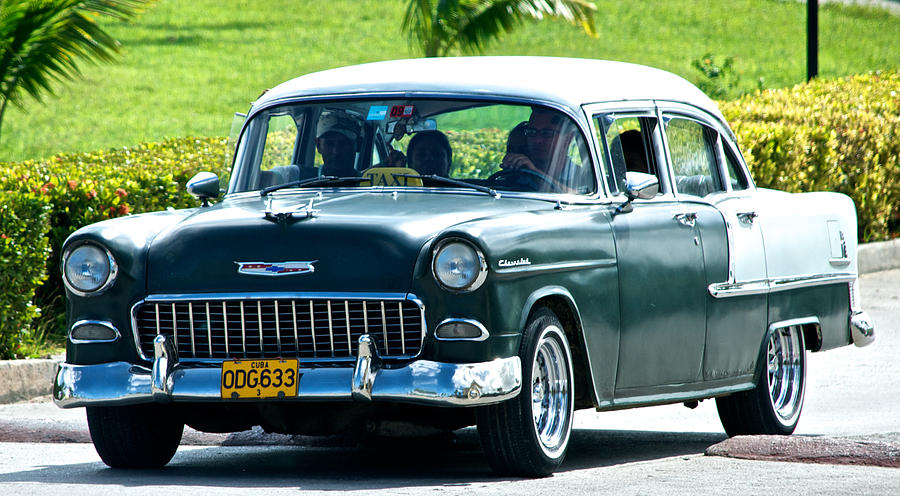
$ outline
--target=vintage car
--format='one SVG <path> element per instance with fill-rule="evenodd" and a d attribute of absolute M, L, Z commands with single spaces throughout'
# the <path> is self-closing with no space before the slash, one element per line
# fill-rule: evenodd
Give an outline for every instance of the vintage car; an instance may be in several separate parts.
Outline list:
<path fill-rule="evenodd" d="M 519 57 L 466 57 L 378 62 L 309 74 L 276 86 L 253 103 L 240 129 L 225 195 L 215 174 L 199 173 L 186 186 L 201 202 L 196 208 L 128 216 L 81 228 L 64 243 L 63 270 L 68 299 L 68 353 L 55 378 L 54 399 L 63 408 L 86 407 L 91 436 L 101 459 L 111 467 L 160 467 L 177 451 L 184 425 L 207 432 L 234 432 L 257 426 L 276 433 L 364 436 L 440 433 L 476 424 L 488 462 L 499 473 L 544 477 L 561 464 L 571 437 L 574 409 L 610 410 L 715 398 L 726 434 L 791 434 L 796 427 L 804 398 L 807 353 L 872 342 L 875 328 L 858 302 L 856 209 L 849 197 L 829 192 L 790 194 L 755 187 L 730 129 L 714 102 L 682 78 L 649 67 L 597 60 Z"/>

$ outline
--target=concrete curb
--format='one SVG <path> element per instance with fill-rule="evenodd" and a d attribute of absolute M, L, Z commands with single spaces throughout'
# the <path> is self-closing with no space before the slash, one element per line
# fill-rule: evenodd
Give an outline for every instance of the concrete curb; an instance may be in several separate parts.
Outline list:
<path fill-rule="evenodd" d="M 52 393 L 52 386 L 55 376 L 57 365 L 63 358 L 58 359 L 33 359 L 0 361 L 0 404 L 25 401 Z M 900 268 L 900 238 L 889 241 L 864 244 L 858 247 L 858 270 L 860 274 L 864 274 Z"/>
<path fill-rule="evenodd" d="M 34 398 L 51 394 L 59 359 L 27 359 L 25 360 L 8 360 L 0 361 L 0 404 L 26 401 Z"/>
<path fill-rule="evenodd" d="M 889 240 L 891 241 L 876 242 L 859 245 L 858 250 L 858 273 L 864 274 L 900 268 L 900 239 Z"/>

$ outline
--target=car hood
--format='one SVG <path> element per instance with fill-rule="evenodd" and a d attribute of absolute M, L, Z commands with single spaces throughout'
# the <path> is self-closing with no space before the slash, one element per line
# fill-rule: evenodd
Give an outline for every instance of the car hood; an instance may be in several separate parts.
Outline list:
<path fill-rule="evenodd" d="M 443 230 L 466 221 L 502 214 L 511 208 L 521 211 L 523 201 L 542 210 L 550 204 L 532 200 L 498 199 L 478 194 L 404 193 L 369 192 L 281 193 L 263 199 L 258 196 L 228 199 L 212 207 L 199 209 L 192 215 L 162 231 L 151 244 L 148 259 L 147 294 L 229 293 L 244 292 L 330 292 L 405 293 L 409 291 L 416 262 L 427 243 Z M 243 272 L 239 272 L 242 263 L 250 263 Z M 280 268 L 292 269 L 280 274 Z M 307 262 L 292 265 L 285 262 Z"/>

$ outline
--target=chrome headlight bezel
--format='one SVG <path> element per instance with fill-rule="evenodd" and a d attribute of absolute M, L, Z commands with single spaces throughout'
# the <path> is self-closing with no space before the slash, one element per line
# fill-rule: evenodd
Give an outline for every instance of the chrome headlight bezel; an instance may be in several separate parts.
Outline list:
<path fill-rule="evenodd" d="M 62 276 L 64 284 L 67 290 L 76 295 L 81 296 L 95 296 L 101 294 L 110 288 L 115 281 L 118 273 L 118 267 L 115 259 L 109 250 L 101 244 L 89 241 L 85 241 L 71 246 L 67 248 L 63 255 L 62 266 Z M 69 279 L 69 264 L 72 259 L 72 255 L 78 251 L 86 249 L 99 251 L 95 259 L 100 266 L 105 263 L 107 272 L 105 278 L 94 288 L 79 287 Z"/>
<path fill-rule="evenodd" d="M 464 293 L 477 290 L 484 282 L 488 273 L 488 266 L 483 252 L 472 242 L 463 238 L 451 237 L 442 240 L 436 244 L 432 252 L 432 276 L 441 288 L 447 291 L 455 293 Z M 462 249 L 462 253 L 467 259 L 467 264 L 473 268 L 471 276 L 466 278 L 464 283 L 458 285 L 441 278 L 443 260 L 442 255 L 448 255 L 447 250 Z"/>

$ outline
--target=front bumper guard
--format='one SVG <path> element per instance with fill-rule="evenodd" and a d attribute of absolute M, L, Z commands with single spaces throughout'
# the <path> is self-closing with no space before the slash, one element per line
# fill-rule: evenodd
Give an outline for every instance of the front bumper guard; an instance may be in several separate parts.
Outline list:
<path fill-rule="evenodd" d="M 517 396 L 521 388 L 521 363 L 518 356 L 486 362 L 459 364 L 420 360 L 398 367 L 384 366 L 369 335 L 359 337 L 357 359 L 354 368 L 312 367 L 304 368 L 301 363 L 297 396 L 288 400 L 339 401 L 343 400 L 407 402 L 440 406 L 476 406 L 498 403 Z M 155 337 L 152 369 L 125 362 L 115 362 L 93 365 L 60 364 L 56 376 L 53 395 L 55 404 L 63 408 L 104 405 L 119 405 L 154 402 L 164 403 L 174 401 L 249 401 L 220 398 L 221 366 L 217 364 L 179 363 L 175 349 L 165 335 Z"/>

